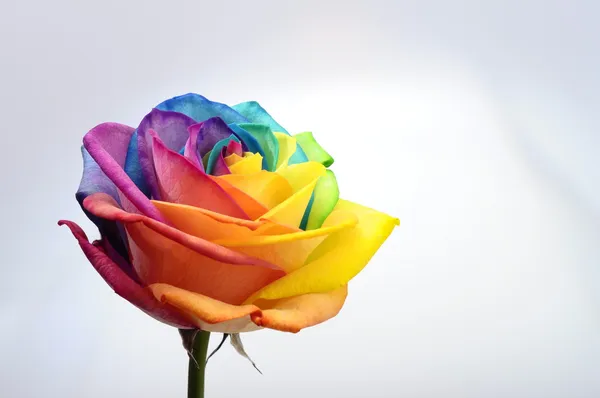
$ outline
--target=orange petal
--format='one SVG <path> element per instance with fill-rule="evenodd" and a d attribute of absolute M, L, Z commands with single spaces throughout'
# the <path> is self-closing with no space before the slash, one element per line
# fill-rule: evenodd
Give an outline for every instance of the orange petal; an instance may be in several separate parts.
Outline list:
<path fill-rule="evenodd" d="M 226 180 L 218 178 L 214 176 L 208 176 L 214 181 L 243 209 L 250 219 L 256 219 L 267 212 L 268 208 L 266 207 L 257 200 L 243 191 L 233 185 Z"/>
<path fill-rule="evenodd" d="M 142 215 L 128 213 L 119 208 L 114 199 L 105 194 L 96 194 L 88 197 L 84 202 L 85 209 L 99 217 L 123 222 L 128 233 L 132 263 L 137 273 L 146 284 L 159 283 L 167 283 L 232 304 L 238 304 L 258 289 L 281 277 L 286 274 L 275 266 L 264 261 L 247 256 L 183 232 Z"/>
<path fill-rule="evenodd" d="M 324 293 L 314 293 L 271 301 L 265 301 L 256 303 L 263 311 L 260 313 L 253 313 L 251 316 L 252 321 L 258 325 L 266 328 L 295 333 L 305 328 L 319 324 L 337 315 L 343 306 L 347 295 L 347 285 L 333 291 Z"/>
<path fill-rule="evenodd" d="M 194 325 L 203 330 L 212 332 L 229 333 L 239 333 L 258 329 L 260 328 L 251 322 L 250 316 L 261 312 L 257 306 L 253 305 L 240 305 L 242 306 L 228 304 L 197 293 L 195 293 L 166 284 L 157 283 L 148 286 L 156 299 L 163 303 L 167 303 L 176 308 L 191 321 Z"/>
<path fill-rule="evenodd" d="M 358 219 L 353 213 L 341 211 L 335 213 L 327 226 L 319 229 L 304 231 L 264 219 L 249 225 L 249 221 L 244 221 L 245 225 L 241 225 L 234 219 L 216 219 L 209 213 L 202 209 L 176 204 L 154 201 L 154 205 L 158 208 L 161 213 L 175 228 L 188 234 L 206 239 L 221 246 L 231 248 L 236 252 L 269 262 L 276 265 L 288 273 L 302 266 L 311 252 L 328 236 L 342 229 L 355 227 Z"/>

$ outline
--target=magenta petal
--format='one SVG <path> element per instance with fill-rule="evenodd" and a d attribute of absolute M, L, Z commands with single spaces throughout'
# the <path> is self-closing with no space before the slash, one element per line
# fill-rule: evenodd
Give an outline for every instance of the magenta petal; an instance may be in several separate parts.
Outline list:
<path fill-rule="evenodd" d="M 243 152 L 241 143 L 233 140 L 231 140 L 228 145 L 226 149 L 226 155 L 236 154 L 239 156 L 243 156 Z"/>
<path fill-rule="evenodd" d="M 199 156 L 197 149 L 198 136 L 199 128 L 193 128 L 198 125 L 193 125 L 188 128 L 189 136 L 188 140 L 186 142 L 184 149 L 184 156 L 188 159 L 202 171 L 204 172 L 204 168 L 202 163 L 202 159 Z"/>
<path fill-rule="evenodd" d="M 94 244 L 89 243 L 88 239 L 85 233 L 76 223 L 62 219 L 58 224 L 67 226 L 78 241 L 81 248 L 88 259 L 96 270 L 111 288 L 119 295 L 128 301 L 156 319 L 167 324 L 180 328 L 193 328 L 193 326 L 187 321 L 174 309 L 156 300 L 150 291 L 144 288 L 132 279 L 113 261 L 108 256 L 100 247 L 100 243 Z"/>
<path fill-rule="evenodd" d="M 162 111 L 154 108 L 149 114 L 144 117 L 137 130 L 138 136 L 138 148 L 140 167 L 150 189 L 151 195 L 156 199 L 162 199 L 159 194 L 154 168 L 152 152 L 152 138 L 148 133 L 151 129 L 156 132 L 168 149 L 178 151 L 185 146 L 189 136 L 188 127 L 196 123 L 193 119 L 181 113 L 169 111 Z"/>
<path fill-rule="evenodd" d="M 217 158 L 213 166 L 212 173 L 213 175 L 218 176 L 231 174 L 231 172 L 224 159 L 224 153 L 226 152 L 226 148 L 222 148 L 220 155 Z M 235 141 L 230 141 L 233 142 Z"/>
<path fill-rule="evenodd" d="M 104 173 L 127 198 L 144 214 L 157 220 L 164 220 L 161 214 L 152 203 L 140 190 L 133 182 L 123 169 L 127 150 L 119 150 L 116 142 L 124 141 L 119 138 L 127 134 L 133 134 L 133 128 L 116 123 L 104 123 L 97 126 L 86 134 L 83 140 L 84 146 L 91 156 L 96 162 Z"/>
<path fill-rule="evenodd" d="M 189 160 L 178 153 L 167 148 L 156 134 L 151 129 L 149 133 L 153 139 L 153 160 L 156 172 L 159 191 L 164 201 L 189 205 L 202 208 L 234 217 L 245 219 L 250 219 L 247 215 L 226 191 L 209 176 L 200 170 Z"/>

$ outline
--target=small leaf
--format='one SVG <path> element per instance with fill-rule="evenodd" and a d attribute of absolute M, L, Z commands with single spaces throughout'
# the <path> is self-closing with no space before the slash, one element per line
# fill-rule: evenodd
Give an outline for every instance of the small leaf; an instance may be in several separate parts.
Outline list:
<path fill-rule="evenodd" d="M 238 353 L 242 356 L 249 360 L 256 370 L 262 375 L 262 373 L 251 358 L 248 355 L 245 350 L 239 333 L 233 333 L 235 334 L 231 334 L 231 338 L 230 341 L 233 346 Z"/>

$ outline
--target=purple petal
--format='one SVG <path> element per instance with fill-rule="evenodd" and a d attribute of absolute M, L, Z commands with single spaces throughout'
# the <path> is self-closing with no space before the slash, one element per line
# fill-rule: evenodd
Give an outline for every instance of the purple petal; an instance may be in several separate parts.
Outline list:
<path fill-rule="evenodd" d="M 134 130 L 130 127 L 116 123 L 103 123 L 91 130 L 85 135 L 83 140 L 85 148 L 104 173 L 124 195 L 128 199 L 134 204 L 139 211 L 148 216 L 157 220 L 163 221 L 164 219 L 160 213 L 147 197 L 140 190 L 133 182 L 126 173 L 123 168 L 127 152 L 128 140 Z"/>
<path fill-rule="evenodd" d="M 207 153 L 212 150 L 215 145 L 220 141 L 233 135 L 234 133 L 221 118 L 216 117 L 207 120 L 201 123 L 198 123 L 190 127 L 190 134 L 195 131 L 197 131 L 197 152 L 200 159 Z"/>
<path fill-rule="evenodd" d="M 168 148 L 175 151 L 179 151 L 185 145 L 189 137 L 188 127 L 196 123 L 193 119 L 181 113 L 169 111 L 162 111 L 154 108 L 149 114 L 144 117 L 137 130 L 138 138 L 138 149 L 140 166 L 153 198 L 160 199 L 158 188 L 152 157 L 152 137 L 147 133 L 150 129 L 154 130 Z"/>

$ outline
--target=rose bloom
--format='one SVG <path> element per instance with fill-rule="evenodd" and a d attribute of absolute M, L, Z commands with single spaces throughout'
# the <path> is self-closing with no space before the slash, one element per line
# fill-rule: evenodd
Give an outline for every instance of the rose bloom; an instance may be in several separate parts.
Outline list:
<path fill-rule="evenodd" d="M 336 315 L 345 303 L 348 282 L 360 272 L 399 222 L 396 218 L 338 197 L 338 188 L 334 173 L 327 169 L 334 161 L 309 132 L 292 136 L 256 102 L 247 102 L 231 107 L 211 101 L 197 94 L 188 94 L 164 101 L 144 117 L 137 129 L 116 123 L 103 123 L 90 130 L 83 139 L 84 172 L 76 197 L 86 214 L 98 227 L 102 239 L 90 243 L 81 228 L 71 221 L 59 221 L 69 227 L 92 265 L 115 292 L 154 318 L 179 328 L 199 328 L 206 331 L 237 333 L 266 328 L 292 332 L 320 323 Z"/>

